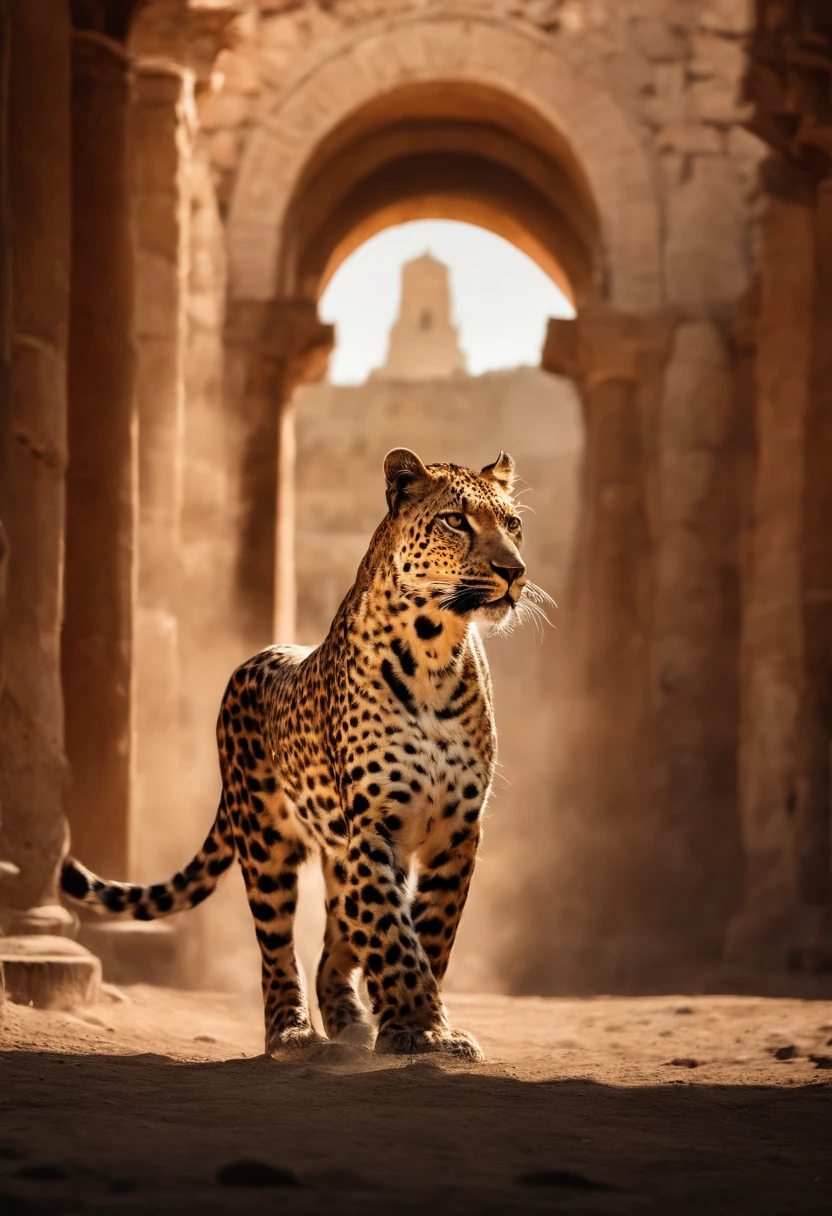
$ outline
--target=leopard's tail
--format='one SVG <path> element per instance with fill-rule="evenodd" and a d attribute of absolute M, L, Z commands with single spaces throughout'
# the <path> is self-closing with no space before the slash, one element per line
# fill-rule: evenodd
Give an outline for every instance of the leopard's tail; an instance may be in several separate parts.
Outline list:
<path fill-rule="evenodd" d="M 235 850 L 231 826 L 221 798 L 216 818 L 201 849 L 187 865 L 166 882 L 146 886 L 102 880 L 70 856 L 64 861 L 61 874 L 61 890 L 73 900 L 97 911 L 140 920 L 152 920 L 194 907 L 210 895 L 233 860 Z"/>

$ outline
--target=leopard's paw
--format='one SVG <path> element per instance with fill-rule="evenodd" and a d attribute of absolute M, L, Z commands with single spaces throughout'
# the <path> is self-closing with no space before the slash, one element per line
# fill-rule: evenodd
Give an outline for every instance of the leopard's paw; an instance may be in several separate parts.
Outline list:
<path fill-rule="evenodd" d="M 484 1054 L 474 1038 L 465 1031 L 450 1029 L 423 1029 L 393 1026 L 381 1031 L 377 1037 L 375 1049 L 377 1053 L 407 1055 L 439 1052 L 448 1053 L 471 1062 L 482 1062 L 485 1058 Z"/>
<path fill-rule="evenodd" d="M 311 1027 L 291 1027 L 272 1033 L 267 1042 L 266 1051 L 272 1058 L 283 1061 L 313 1060 L 322 1056 L 330 1043 Z"/>

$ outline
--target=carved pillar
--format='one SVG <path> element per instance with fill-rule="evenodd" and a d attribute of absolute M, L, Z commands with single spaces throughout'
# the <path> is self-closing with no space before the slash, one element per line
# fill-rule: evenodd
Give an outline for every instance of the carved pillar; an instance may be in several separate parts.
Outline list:
<path fill-rule="evenodd" d="M 829 522 L 832 500 L 832 415 L 829 388 L 832 365 L 832 127 L 832 27 L 827 0 L 788 5 L 774 0 L 756 0 L 757 22 L 750 44 L 745 92 L 754 107 L 749 126 L 776 151 L 763 175 L 769 198 L 761 272 L 764 297 L 769 299 L 769 352 L 762 331 L 758 360 L 761 443 L 768 396 L 782 397 L 782 417 L 791 443 L 786 456 L 771 435 L 771 469 L 759 468 L 758 487 L 787 486 L 780 498 L 781 531 L 769 538 L 769 549 L 781 554 L 788 576 L 787 590 L 771 588 L 772 618 L 789 637 L 786 661 L 775 667 L 782 704 L 778 720 L 770 706 L 771 732 L 777 745 L 767 769 L 762 759 L 748 771 L 758 778 L 757 799 L 744 806 L 749 879 L 745 908 L 732 929 L 730 948 L 744 959 L 800 969 L 832 969 L 832 849 L 830 841 L 832 714 L 832 545 Z M 759 543 L 761 567 L 767 564 L 762 534 Z M 749 636 L 753 638 L 754 615 L 749 615 Z"/>
<path fill-rule="evenodd" d="M 667 342 L 666 328 L 656 320 L 626 316 L 600 305 L 583 308 L 575 321 L 551 321 L 542 358 L 543 368 L 575 379 L 583 399 L 585 426 L 584 502 L 576 601 L 569 609 L 567 627 L 574 631 L 578 657 L 578 712 L 573 715 L 575 740 L 569 785 L 576 808 L 575 822 L 569 825 L 570 863 L 579 874 L 571 904 L 584 904 L 583 931 L 598 949 L 597 970 L 614 983 L 636 960 L 645 942 L 641 927 L 651 911 L 643 886 L 650 866 L 642 846 L 649 836 L 644 817 L 647 607 L 649 582 L 648 491 L 649 454 L 646 441 L 660 383 Z"/>
<path fill-rule="evenodd" d="M 134 360 L 131 336 L 134 282 L 126 151 L 129 66 L 123 47 L 100 34 L 75 32 L 72 45 L 72 281 L 69 404 L 70 465 L 67 486 L 67 530 L 63 664 L 68 754 L 72 774 L 66 803 L 73 834 L 73 851 L 100 873 L 126 878 L 128 870 L 132 735 L 135 468 Z"/>
<path fill-rule="evenodd" d="M 4 685 L 0 707 L 0 802 L 4 811 L 0 854 L 18 865 L 21 873 L 4 881 L 2 901 L 11 910 L 5 920 L 26 931 L 64 931 L 72 920 L 57 904 L 56 876 L 67 838 L 62 806 L 65 771 L 63 713 L 59 663 L 66 453 L 66 371 L 70 251 L 69 220 L 70 171 L 68 14 L 45 0 L 8 6 L 8 93 L 6 183 L 10 231 L 8 267 L 11 288 L 8 389 L 0 404 L 0 512 L 9 542 L 4 658 Z"/>
<path fill-rule="evenodd" d="M 138 416 L 138 588 L 135 631 L 136 788 L 131 837 L 131 873 L 139 880 L 150 880 L 177 867 L 193 844 L 187 820 L 171 815 L 180 795 L 180 657 L 181 527 L 185 401 L 184 361 L 186 336 L 190 206 L 189 181 L 193 120 L 193 74 L 168 65 L 139 65 L 135 72 L 129 122 L 132 195 L 136 256 L 135 342 L 136 346 L 136 405 Z"/>
<path fill-rule="evenodd" d="M 11 252 L 9 227 L 7 167 L 8 161 L 8 80 L 9 54 L 9 16 L 7 0 L 0 0 L 0 437 L 0 468 L 3 462 L 6 443 L 5 429 L 10 409 L 10 363 L 11 327 L 9 265 Z M 3 634 L 9 558 L 9 546 L 5 528 L 0 517 L 0 702 L 3 694 Z M 18 868 L 4 859 L 0 850 L 0 902 L 2 902 L 2 885 L 4 878 L 16 876 Z M 0 1020 L 5 992 L 0 962 Z M 0 831 L 2 828 L 2 804 L 0 804 Z"/>
<path fill-rule="evenodd" d="M 800 556 L 805 467 L 805 443 L 812 345 L 811 312 L 815 286 L 812 189 L 804 174 L 774 159 L 766 165 L 765 180 L 770 197 L 761 240 L 761 294 L 757 327 L 756 404 L 757 457 L 750 564 L 743 594 L 739 800 L 745 867 L 744 907 L 731 924 L 726 947 L 729 956 L 754 965 L 783 966 L 790 947 L 795 904 L 794 821 L 796 806 L 796 752 L 803 642 L 800 602 Z"/>
<path fill-rule="evenodd" d="M 333 327 L 319 322 L 313 301 L 283 301 L 267 304 L 236 300 L 230 305 L 226 333 L 229 401 L 235 401 L 241 421 L 240 444 L 240 514 L 242 535 L 237 584 L 241 609 L 254 647 L 262 647 L 274 640 L 291 641 L 294 627 L 294 524 L 293 515 L 294 424 L 291 399 L 295 386 L 321 378 L 333 343 Z"/>
<path fill-rule="evenodd" d="M 8 207 L 8 82 L 10 28 L 8 3 L 4 0 L 0 5 L 0 436 L 0 467 L 3 467 L 7 439 L 5 430 L 10 414 L 11 303 L 9 267 L 11 252 Z M 0 517 L 0 702 L 3 694 L 3 648 L 4 618 L 8 578 L 9 547 L 7 534 Z M 4 879 L 18 876 L 18 867 L 4 858 L 0 847 L 0 903 L 2 903 L 2 886 Z M 3 965 L 0 961 L 0 1024 L 5 996 Z M 2 838 L 2 806 L 0 802 L 0 841 Z M 0 936 L 4 932 L 0 923 Z"/>
<path fill-rule="evenodd" d="M 803 673 L 796 756 L 795 859 L 798 895 L 807 908 L 795 966 L 832 968 L 832 704 L 832 177 L 826 177 L 817 187 L 814 212 L 814 295 L 811 318 L 813 343 L 806 414 L 803 469 L 805 481 L 801 535 L 801 606 L 803 654 Z M 822 910 L 813 915 L 811 908 Z"/>
<path fill-rule="evenodd" d="M 738 706 L 739 568 L 733 381 L 726 336 L 709 320 L 681 322 L 674 331 L 657 422 L 650 664 L 650 800 L 655 820 L 666 841 L 657 900 L 668 935 L 677 937 L 679 954 L 716 957 L 722 949 L 726 921 L 736 908 L 741 874 L 741 850 L 736 812 L 736 761 Z"/>

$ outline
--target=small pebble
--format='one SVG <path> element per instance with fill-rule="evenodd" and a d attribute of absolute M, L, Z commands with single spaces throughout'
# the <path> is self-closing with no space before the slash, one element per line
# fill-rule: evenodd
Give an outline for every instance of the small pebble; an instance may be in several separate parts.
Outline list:
<path fill-rule="evenodd" d="M 690 1015 L 694 1013 L 693 1007 L 687 1006 L 680 1006 L 675 1009 L 674 1012 L 677 1015 Z"/>
<path fill-rule="evenodd" d="M 812 1054 L 808 1057 L 815 1065 L 816 1068 L 821 1069 L 832 1069 L 832 1056 Z"/>
<path fill-rule="evenodd" d="M 222 1166 L 216 1173 L 216 1181 L 224 1186 L 259 1187 L 300 1186 L 299 1181 L 292 1171 L 255 1160 L 245 1159 Z"/>
<path fill-rule="evenodd" d="M 200 1034 L 195 1036 L 194 1041 L 197 1042 L 203 1042 L 213 1044 L 217 1041 L 212 1035 L 206 1034 Z"/>
<path fill-rule="evenodd" d="M 692 1069 L 700 1066 L 700 1062 L 694 1058 L 690 1057 L 676 1057 L 668 1062 L 669 1066 L 682 1067 Z"/>
<path fill-rule="evenodd" d="M 797 1050 L 794 1045 L 785 1045 L 770 1051 L 774 1059 L 780 1061 L 787 1061 L 795 1059 L 798 1054 Z"/>

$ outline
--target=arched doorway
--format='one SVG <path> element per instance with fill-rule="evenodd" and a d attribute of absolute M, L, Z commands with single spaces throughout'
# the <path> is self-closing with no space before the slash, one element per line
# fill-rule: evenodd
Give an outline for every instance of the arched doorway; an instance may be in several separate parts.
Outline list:
<path fill-rule="evenodd" d="M 302 283 L 302 227 L 330 231 L 329 253 L 342 241 L 360 243 L 371 231 L 356 229 L 386 205 L 417 207 L 416 198 L 439 192 L 448 218 L 473 218 L 462 211 L 467 204 L 511 238 L 558 264 L 578 296 L 593 294 L 584 278 L 593 280 L 597 293 L 620 310 L 644 314 L 661 302 L 659 208 L 649 160 L 628 117 L 599 80 L 554 49 L 547 40 L 518 21 L 443 12 L 442 16 L 411 15 L 380 24 L 375 35 L 338 39 L 315 62 L 299 64 L 292 81 L 264 105 L 260 124 L 249 142 L 229 212 L 230 299 L 310 298 Z M 329 183 L 353 190 L 351 218 L 334 219 L 345 198 L 321 193 L 308 222 L 298 223 L 297 210 L 311 183 Z M 425 170 L 426 179 L 399 186 L 384 176 L 384 167 L 404 159 Z M 594 265 L 583 263 L 566 236 L 570 231 L 594 247 Z M 464 154 L 473 177 L 447 163 Z"/>
<path fill-rule="evenodd" d="M 250 593 L 253 639 L 292 633 L 291 478 L 292 441 L 290 418 L 275 419 L 274 402 L 288 402 L 293 384 L 321 376 L 333 336 L 318 324 L 317 299 L 329 276 L 352 249 L 389 224 L 420 216 L 468 220 L 499 233 L 533 257 L 581 308 L 597 300 L 628 315 L 651 313 L 661 302 L 659 209 L 649 162 L 624 113 L 605 90 L 524 25 L 494 18 L 408 17 L 380 26 L 376 36 L 339 40 L 316 62 L 299 64 L 293 81 L 263 105 L 260 122 L 249 141 L 229 211 L 228 390 L 264 427 L 252 440 L 245 478 L 248 488 L 247 556 L 240 574 Z M 281 454 L 276 477 L 270 452 L 277 446 Z"/>
<path fill-rule="evenodd" d="M 336 268 L 362 242 L 393 223 L 426 216 L 472 221 L 512 241 L 560 284 L 576 305 L 578 319 L 604 317 L 587 335 L 594 362 L 592 384 L 621 383 L 599 413 L 599 460 L 592 465 L 595 490 L 603 497 L 611 459 L 613 480 L 627 478 L 640 487 L 640 469 L 616 465 L 621 451 L 637 451 L 639 420 L 632 403 L 633 372 L 620 350 L 629 349 L 642 318 L 661 306 L 660 215 L 649 162 L 627 118 L 605 89 L 522 25 L 495 19 L 410 17 L 380 26 L 375 37 L 339 41 L 313 63 L 300 63 L 292 83 L 267 102 L 247 146 L 228 219 L 229 279 L 226 374 L 233 407 L 247 415 L 249 438 L 243 479 L 246 540 L 240 578 L 245 594 L 253 647 L 294 634 L 294 428 L 291 403 L 294 387 L 322 375 L 333 336 L 317 314 L 318 297 Z M 603 606 L 614 603 L 617 580 L 627 582 L 628 603 L 635 600 L 640 556 L 623 566 L 617 551 L 599 544 Z M 624 510 L 643 542 L 642 507 L 629 490 L 608 499 Z M 557 358 L 557 365 L 578 376 L 581 362 Z M 608 518 L 592 517 L 592 527 L 608 528 Z M 630 676 L 618 667 L 615 675 L 625 687 Z"/>

